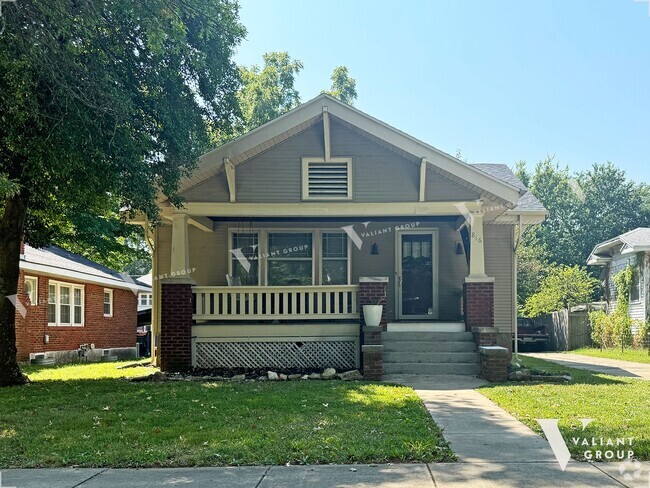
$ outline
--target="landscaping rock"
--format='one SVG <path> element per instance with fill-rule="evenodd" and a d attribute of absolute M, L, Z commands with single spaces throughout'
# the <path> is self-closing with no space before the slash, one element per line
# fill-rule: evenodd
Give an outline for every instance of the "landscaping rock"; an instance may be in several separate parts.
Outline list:
<path fill-rule="evenodd" d="M 521 369 L 512 372 L 508 374 L 508 380 L 513 381 L 527 381 L 531 379 L 531 371 L 527 369 Z"/>
<path fill-rule="evenodd" d="M 288 380 L 293 381 L 301 379 L 301 375 L 299 374 L 291 374 L 289 375 L 288 376 Z"/>
<path fill-rule="evenodd" d="M 344 381 L 348 381 L 363 380 L 363 375 L 357 370 L 352 370 L 339 374 L 339 378 Z"/>
<path fill-rule="evenodd" d="M 336 370 L 333 368 L 326 368 L 321 375 L 322 380 L 328 380 L 333 379 L 336 375 Z"/>
<path fill-rule="evenodd" d="M 262 382 L 267 381 L 269 380 L 268 376 L 261 376 L 257 378 L 257 381 Z"/>
<path fill-rule="evenodd" d="M 270 371 L 267 373 L 269 381 L 278 381 L 279 379 L 279 378 L 278 374 L 272 371 Z"/>
<path fill-rule="evenodd" d="M 241 375 L 236 375 L 232 377 L 231 377 L 230 381 L 235 382 L 241 382 L 245 380 L 246 378 L 247 377 L 243 374 L 239 374 Z"/>
<path fill-rule="evenodd" d="M 306 374 L 302 376 L 299 378 L 302 380 L 307 380 L 309 379 L 309 375 Z"/>
<path fill-rule="evenodd" d="M 283 381 L 286 381 L 288 378 L 289 377 L 285 374 L 280 373 L 279 375 L 279 379 Z"/>
<path fill-rule="evenodd" d="M 313 380 L 319 380 L 321 379 L 321 375 L 318 373 L 311 373 L 308 377 L 308 379 Z"/>

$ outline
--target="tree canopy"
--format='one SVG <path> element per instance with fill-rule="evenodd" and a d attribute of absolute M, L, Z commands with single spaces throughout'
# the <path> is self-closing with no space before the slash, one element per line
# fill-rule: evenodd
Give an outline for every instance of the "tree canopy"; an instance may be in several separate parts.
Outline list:
<path fill-rule="evenodd" d="M 348 68 L 344 66 L 339 66 L 334 69 L 331 78 L 332 84 L 330 90 L 322 91 L 336 98 L 349 105 L 353 105 L 357 97 L 356 84 L 356 80 L 350 77 L 348 73 Z"/>
<path fill-rule="evenodd" d="M 103 2 L 55 0 L 44 2 L 24 0 L 4 7 L 6 27 L 0 38 L 0 176 L 0 296 L 15 295 L 18 278 L 19 246 L 23 237 L 36 246 L 62 239 L 80 246 L 94 246 L 99 241 L 93 231 L 109 221 L 119 209 L 144 212 L 152 222 L 158 218 L 156 200 L 159 191 L 176 204 L 179 179 L 189 174 L 209 142 L 207 127 L 227 131 L 237 116 L 236 93 L 241 79 L 232 54 L 246 32 L 239 22 L 237 2 L 230 0 L 149 0 L 142 2 L 107 0 Z M 15 360 L 14 310 L 7 299 L 0 301 L 0 385 L 22 381 Z"/>

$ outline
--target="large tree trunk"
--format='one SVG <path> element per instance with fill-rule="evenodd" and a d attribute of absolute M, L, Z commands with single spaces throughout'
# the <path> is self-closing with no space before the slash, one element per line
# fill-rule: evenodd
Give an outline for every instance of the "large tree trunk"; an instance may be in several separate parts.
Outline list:
<path fill-rule="evenodd" d="M 5 202 L 4 214 L 0 220 L 0 386 L 18 385 L 25 383 L 26 378 L 21 372 L 16 359 L 16 337 L 15 322 L 17 291 L 19 277 L 20 255 L 20 249 L 27 212 L 27 197 L 21 193 L 9 199 Z"/>

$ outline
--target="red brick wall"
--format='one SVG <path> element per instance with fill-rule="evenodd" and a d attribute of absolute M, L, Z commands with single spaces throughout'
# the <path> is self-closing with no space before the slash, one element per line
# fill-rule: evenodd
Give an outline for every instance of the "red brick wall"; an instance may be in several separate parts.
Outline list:
<path fill-rule="evenodd" d="M 466 282 L 464 285 L 464 291 L 465 295 L 464 306 L 465 322 L 467 331 L 471 331 L 473 327 L 494 327 L 494 282 Z"/>
<path fill-rule="evenodd" d="M 191 355 L 192 318 L 193 312 L 193 296 L 191 284 L 182 283 L 163 283 L 161 287 L 161 314 L 160 347 L 159 357 L 161 370 L 169 372 L 184 371 L 192 368 Z"/>
<path fill-rule="evenodd" d="M 18 288 L 19 298 L 25 306 L 26 314 L 24 319 L 17 309 L 16 316 L 16 328 L 18 356 L 19 361 L 29 360 L 29 354 L 50 351 L 76 350 L 80 345 L 94 343 L 97 348 L 112 348 L 135 347 L 137 326 L 137 295 L 131 291 L 113 288 L 66 279 L 51 279 L 58 281 L 85 285 L 84 300 L 84 326 L 48 326 L 47 322 L 49 283 L 50 277 L 31 273 L 26 274 L 38 278 L 38 304 L 30 306 L 27 296 L 24 292 L 24 279 L 25 273 L 21 270 Z M 103 317 L 103 295 L 105 287 L 113 290 L 113 317 Z M 49 335 L 49 343 L 45 344 L 45 335 Z"/>

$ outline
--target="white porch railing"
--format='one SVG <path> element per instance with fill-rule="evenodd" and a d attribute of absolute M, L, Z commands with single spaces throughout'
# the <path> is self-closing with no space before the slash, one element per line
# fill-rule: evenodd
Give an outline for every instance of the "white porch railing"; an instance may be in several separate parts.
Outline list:
<path fill-rule="evenodd" d="M 193 320 L 256 320 L 273 319 L 296 320 L 347 319 L 359 319 L 359 314 L 357 298 L 359 285 L 322 285 L 320 286 L 198 286 L 192 287 L 195 299 Z"/>

